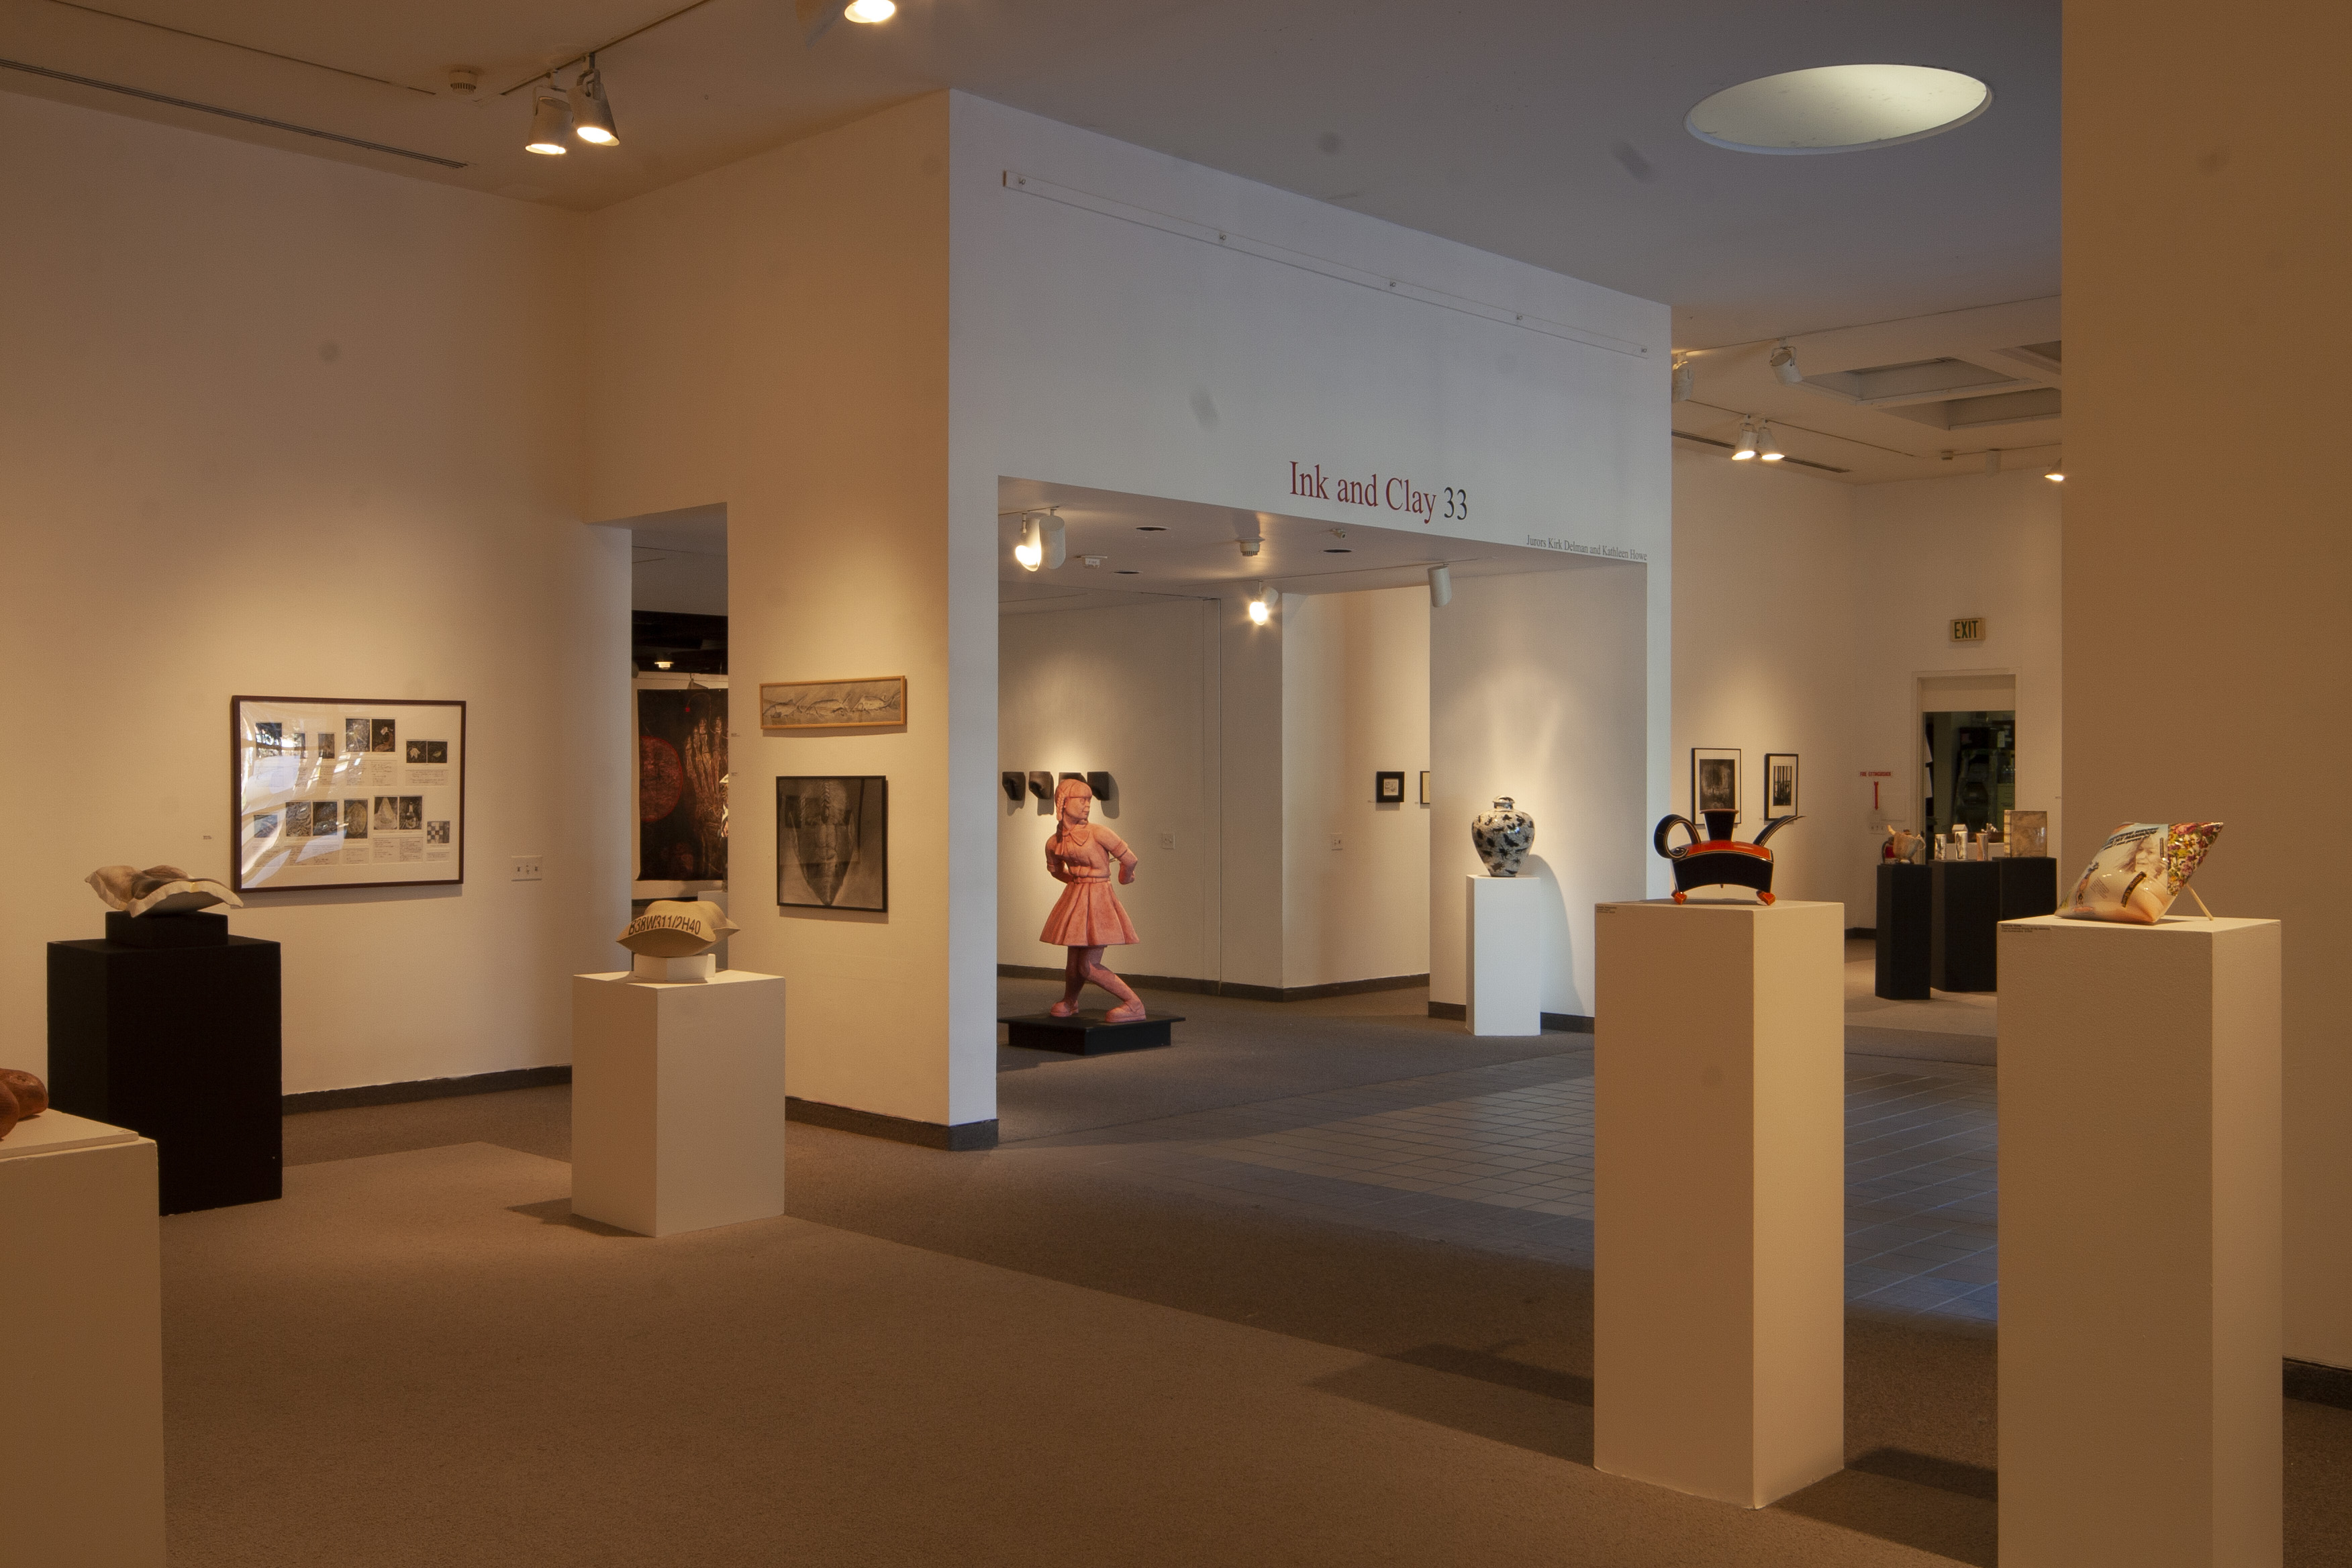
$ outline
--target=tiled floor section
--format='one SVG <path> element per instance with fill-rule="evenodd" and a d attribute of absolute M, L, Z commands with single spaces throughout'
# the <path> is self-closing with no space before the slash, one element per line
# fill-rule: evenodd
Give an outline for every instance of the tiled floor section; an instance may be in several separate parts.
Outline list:
<path fill-rule="evenodd" d="M 1530 1253 L 1590 1268 L 1592 1262 L 1592 1068 L 1586 1052 L 1201 1112 L 1006 1145 L 1006 1151 L 1080 1162 L 1122 1175 L 1267 1208 L 1469 1245 Z M 1853 1304 L 1895 1315 L 1990 1322 L 1995 1316 L 1993 1081 L 1990 1070 L 1957 1067 L 1909 1071 L 1910 1064 L 1850 1060 L 1847 1088 L 1847 1296 Z"/>

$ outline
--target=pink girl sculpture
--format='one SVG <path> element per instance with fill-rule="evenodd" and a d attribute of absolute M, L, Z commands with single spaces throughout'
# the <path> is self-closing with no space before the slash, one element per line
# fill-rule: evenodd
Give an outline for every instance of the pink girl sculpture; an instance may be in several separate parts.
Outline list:
<path fill-rule="evenodd" d="M 1107 1022 L 1132 1022 L 1145 1017 L 1145 1004 L 1103 961 L 1107 946 L 1137 943 L 1139 935 L 1110 885 L 1110 863 L 1118 862 L 1120 883 L 1133 882 L 1139 858 L 1113 831 L 1088 822 L 1094 796 L 1084 779 L 1062 779 L 1054 793 L 1057 828 L 1045 848 L 1048 871 L 1066 887 L 1041 931 L 1041 942 L 1068 948 L 1065 996 L 1049 1010 L 1052 1016 L 1067 1017 L 1077 1013 L 1077 997 L 1089 980 L 1120 1000 L 1105 1016 Z"/>

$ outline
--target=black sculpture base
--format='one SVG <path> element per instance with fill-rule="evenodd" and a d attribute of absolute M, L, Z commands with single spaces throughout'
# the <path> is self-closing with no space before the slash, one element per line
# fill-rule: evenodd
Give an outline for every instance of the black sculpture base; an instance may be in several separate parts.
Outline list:
<path fill-rule="evenodd" d="M 1933 921 L 1932 871 L 1928 865 L 1883 861 L 1876 870 L 1874 995 L 1884 999 L 1929 1000 Z"/>
<path fill-rule="evenodd" d="M 1184 1020 L 1179 1016 L 1148 1014 L 1143 1019 L 1118 1023 L 1107 1022 L 1104 1011 L 1082 1012 L 1064 1019 L 1044 1013 L 1002 1018 L 1009 1029 L 1008 1044 L 1015 1047 L 1090 1056 L 1172 1045 L 1171 1025 Z"/>
<path fill-rule="evenodd" d="M 137 918 L 109 915 L 110 940 L 53 942 L 47 946 L 48 1056 L 50 1100 L 59 1110 L 135 1130 L 157 1142 L 160 1212 L 166 1215 L 278 1198 L 282 1193 L 282 1100 L 278 943 L 227 935 L 223 916 L 196 914 Z"/>
<path fill-rule="evenodd" d="M 2056 861 L 2051 857 L 1974 861 L 1940 861 L 1931 864 L 1933 915 L 1930 982 L 1936 989 L 1952 992 L 1997 992 L 1997 927 L 2001 921 L 2056 912 Z"/>

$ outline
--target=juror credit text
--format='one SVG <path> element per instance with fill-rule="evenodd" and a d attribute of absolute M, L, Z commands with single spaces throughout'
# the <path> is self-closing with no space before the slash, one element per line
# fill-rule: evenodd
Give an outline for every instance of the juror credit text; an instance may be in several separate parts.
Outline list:
<path fill-rule="evenodd" d="M 1424 524 L 1438 517 L 1460 521 L 1470 516 L 1467 488 L 1442 487 L 1434 491 L 1417 489 L 1410 479 L 1401 476 L 1381 477 L 1376 472 L 1362 479 L 1326 474 L 1318 465 L 1291 464 L 1291 495 L 1393 510 L 1417 516 Z"/>

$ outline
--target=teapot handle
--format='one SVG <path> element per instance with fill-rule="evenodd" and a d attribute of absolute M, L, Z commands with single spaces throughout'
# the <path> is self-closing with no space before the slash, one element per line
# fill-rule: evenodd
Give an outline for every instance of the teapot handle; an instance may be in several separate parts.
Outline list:
<path fill-rule="evenodd" d="M 1654 848 L 1659 856 L 1671 859 L 1681 859 L 1692 847 L 1702 841 L 1703 837 L 1696 824 L 1686 817 L 1677 814 L 1667 816 L 1658 823 L 1654 833 Z M 1688 836 L 1689 843 L 1678 849 L 1669 847 L 1666 840 L 1670 830 L 1679 824 Z"/>

